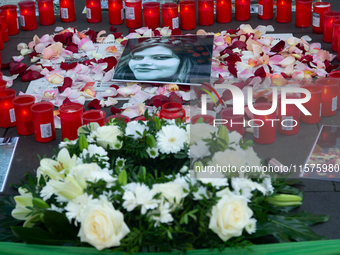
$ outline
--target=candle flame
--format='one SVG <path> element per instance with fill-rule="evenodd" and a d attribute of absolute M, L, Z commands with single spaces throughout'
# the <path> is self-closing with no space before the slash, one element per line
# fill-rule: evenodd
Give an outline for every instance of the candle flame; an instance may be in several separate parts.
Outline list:
<path fill-rule="evenodd" d="M 112 4 L 113 8 L 117 7 L 116 6 L 115 3 Z"/>
<path fill-rule="evenodd" d="M 24 12 L 26 15 L 28 13 L 26 9 Z"/>
<path fill-rule="evenodd" d="M 327 88 L 324 89 L 324 94 L 327 94 Z"/>
<path fill-rule="evenodd" d="M 189 9 L 186 7 L 185 10 L 186 11 Z"/>
<path fill-rule="evenodd" d="M 4 104 L 4 106 L 8 106 L 9 105 L 6 101 Z"/>
<path fill-rule="evenodd" d="M 206 8 L 208 8 L 207 4 L 204 4 L 204 8 L 208 9 Z"/>
<path fill-rule="evenodd" d="M 150 16 L 152 13 L 152 11 L 150 9 L 149 12 Z"/>
<path fill-rule="evenodd" d="M 46 8 L 47 7 L 45 2 L 44 4 L 44 8 Z"/>
<path fill-rule="evenodd" d="M 27 115 L 27 111 L 24 110 L 23 113 L 23 115 Z"/>

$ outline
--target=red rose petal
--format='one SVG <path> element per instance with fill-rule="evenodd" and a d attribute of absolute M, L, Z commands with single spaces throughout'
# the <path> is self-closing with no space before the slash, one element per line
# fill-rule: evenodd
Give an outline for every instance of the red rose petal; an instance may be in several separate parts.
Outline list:
<path fill-rule="evenodd" d="M 226 33 L 232 34 L 236 34 L 239 30 L 240 29 L 234 30 L 236 29 L 230 29 L 226 31 L 228 32 Z"/>
<path fill-rule="evenodd" d="M 21 79 L 21 81 L 25 82 L 34 80 L 44 77 L 44 76 L 39 73 L 40 72 L 30 70 L 29 71 L 24 73 Z"/>
<path fill-rule="evenodd" d="M 111 33 L 114 35 L 115 39 L 120 38 L 118 37 L 122 36 L 123 33 L 121 32 L 113 32 L 115 33 Z"/>
<path fill-rule="evenodd" d="M 227 54 L 231 55 L 235 53 L 232 51 L 233 50 L 228 47 L 225 48 L 225 49 L 220 52 L 220 56 L 222 56 L 226 54 Z"/>
<path fill-rule="evenodd" d="M 78 46 L 74 44 L 71 44 L 67 46 L 66 49 L 66 50 L 70 51 L 74 53 L 78 53 Z"/>
<path fill-rule="evenodd" d="M 110 26 L 110 31 L 112 32 L 116 32 L 117 28 L 113 27 L 115 26 Z"/>
<path fill-rule="evenodd" d="M 103 59 L 98 60 L 98 63 L 104 63 L 104 62 L 108 63 L 108 67 L 103 71 L 107 72 L 117 65 L 117 60 L 113 55 L 112 57 L 108 57 Z"/>
<path fill-rule="evenodd" d="M 110 85 L 110 87 L 112 87 L 116 89 L 117 91 L 119 88 L 119 86 L 114 84 Z"/>
<path fill-rule="evenodd" d="M 262 66 L 256 70 L 254 75 L 257 76 L 261 77 L 262 78 L 266 78 L 266 73 L 263 66 Z"/>
<path fill-rule="evenodd" d="M 223 77 L 219 74 L 219 79 L 217 80 L 213 83 L 214 85 L 217 84 L 221 84 L 225 81 Z"/>
<path fill-rule="evenodd" d="M 120 109 L 113 107 L 111 107 L 110 110 L 112 114 L 115 114 L 120 113 L 124 111 L 124 109 Z"/>
<path fill-rule="evenodd" d="M 158 100 L 160 99 L 155 99 L 153 102 L 153 106 L 157 107 L 158 108 L 163 106 L 166 102 L 164 101 Z"/>
<path fill-rule="evenodd" d="M 238 48 L 242 50 L 245 50 L 247 46 L 247 44 L 245 42 L 241 41 L 235 41 L 230 47 L 230 49 L 233 49 Z"/>
<path fill-rule="evenodd" d="M 134 29 L 129 28 L 129 33 L 135 33 L 137 31 Z"/>
<path fill-rule="evenodd" d="M 73 80 L 69 77 L 65 77 L 64 80 L 63 85 L 60 87 L 58 87 L 58 91 L 61 93 L 65 91 L 67 87 L 68 88 L 71 87 L 73 82 Z"/>
<path fill-rule="evenodd" d="M 169 102 L 169 98 L 163 95 L 157 95 L 155 96 L 154 96 L 150 99 L 148 100 L 147 104 L 148 106 L 152 106 L 154 105 L 154 101 L 157 100 L 161 100 L 159 101 L 166 103 L 164 102 Z"/>
<path fill-rule="evenodd" d="M 176 102 L 181 104 L 185 103 L 185 102 L 182 97 L 178 96 L 175 92 L 172 92 L 169 97 L 169 101 L 172 102 Z"/>
<path fill-rule="evenodd" d="M 67 99 L 64 99 L 63 104 L 72 103 L 69 98 L 65 98 Z"/>
<path fill-rule="evenodd" d="M 157 36 L 161 36 L 160 31 L 156 30 L 154 30 L 154 35 Z"/>
<path fill-rule="evenodd" d="M 90 108 L 93 109 L 101 109 L 100 101 L 97 99 L 92 100 L 89 104 L 88 102 L 87 106 Z"/>
<path fill-rule="evenodd" d="M 29 54 L 29 58 L 32 58 L 40 54 L 38 53 L 34 51 L 35 52 L 33 52 Z"/>
<path fill-rule="evenodd" d="M 65 45 L 69 45 L 69 43 L 72 43 L 72 39 L 73 33 L 69 32 L 64 32 L 66 33 L 60 34 L 55 35 L 53 39 L 54 39 L 55 42 L 60 42 Z"/>
<path fill-rule="evenodd" d="M 129 40 L 125 40 L 120 43 L 120 44 L 125 47 L 128 41 Z"/>
<path fill-rule="evenodd" d="M 26 70 L 28 68 L 26 64 L 22 63 L 14 62 L 15 61 L 11 62 L 10 62 L 9 66 L 9 70 L 11 75 L 18 74 L 20 75 L 18 76 L 22 76 Z"/>
<path fill-rule="evenodd" d="M 182 91 L 189 92 L 190 90 L 190 85 L 178 85 L 179 89 Z"/>
<path fill-rule="evenodd" d="M 238 77 L 237 74 L 237 70 L 235 66 L 236 65 L 228 65 L 228 71 L 236 77 Z"/>
<path fill-rule="evenodd" d="M 290 79 L 291 77 L 292 76 L 285 74 L 287 73 L 281 72 L 281 76 L 282 74 L 283 78 Z"/>
<path fill-rule="evenodd" d="M 272 47 L 270 51 L 273 52 L 280 52 L 284 49 L 285 45 L 285 41 L 281 40 L 282 41 L 279 41 L 276 45 Z"/>
<path fill-rule="evenodd" d="M 227 65 L 235 65 L 236 62 L 240 62 L 242 61 L 240 57 L 238 55 L 234 54 L 233 54 L 223 59 L 223 60 L 229 64 Z"/>
<path fill-rule="evenodd" d="M 93 30 L 89 30 L 84 34 L 86 35 L 90 36 L 89 37 L 92 41 L 92 42 L 96 43 L 97 37 L 97 33 Z"/>
<path fill-rule="evenodd" d="M 72 69 L 76 67 L 78 63 L 76 62 L 70 63 L 70 64 L 63 62 L 60 64 L 60 68 L 64 70 L 68 70 Z"/>

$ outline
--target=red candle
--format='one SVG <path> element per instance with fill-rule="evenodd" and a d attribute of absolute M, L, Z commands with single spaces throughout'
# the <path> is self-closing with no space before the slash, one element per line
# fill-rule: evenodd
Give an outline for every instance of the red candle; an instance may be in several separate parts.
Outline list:
<path fill-rule="evenodd" d="M 254 142 L 255 142 L 259 144 L 270 144 L 274 142 L 275 141 L 276 129 L 276 111 L 274 111 L 274 112 L 268 115 L 258 115 L 254 114 L 253 120 L 249 122 L 253 128 L 253 136 Z M 254 106 L 255 109 L 260 110 L 267 110 L 271 108 L 272 104 L 273 103 L 256 103 Z"/>
<path fill-rule="evenodd" d="M 127 116 L 118 114 L 114 115 L 112 115 L 108 117 L 107 117 L 105 122 L 108 123 L 110 119 L 114 119 L 116 118 L 120 120 L 124 120 L 126 124 L 127 123 L 128 123 L 132 120 Z M 140 116 L 143 117 L 145 116 Z M 144 119 L 145 121 L 145 118 Z"/>
<path fill-rule="evenodd" d="M 102 17 L 101 2 L 100 0 L 86 0 L 86 12 L 87 22 L 92 23 L 98 23 L 102 21 Z"/>
<path fill-rule="evenodd" d="M 273 0 L 259 0 L 258 3 L 258 18 L 261 19 L 265 20 L 272 19 L 273 17 L 273 4 L 274 6 Z"/>
<path fill-rule="evenodd" d="M 333 21 L 333 27 L 332 44 L 332 50 L 337 52 L 338 50 L 338 32 L 340 29 L 340 19 L 338 19 Z"/>
<path fill-rule="evenodd" d="M 76 20 L 76 16 L 74 0 L 59 0 L 60 12 L 60 17 L 62 22 L 72 22 Z"/>
<path fill-rule="evenodd" d="M 2 23 L 2 27 L 1 27 L 2 29 L 3 41 L 6 42 L 9 40 L 8 33 L 8 27 L 6 19 L 6 13 L 4 11 L 0 10 L 0 20 Z"/>
<path fill-rule="evenodd" d="M 5 6 L 1 6 L 0 9 L 6 14 L 6 18 L 8 29 L 8 34 L 11 35 L 15 35 L 19 33 L 19 26 L 17 14 L 17 6 L 15 5 L 3 5 Z"/>
<path fill-rule="evenodd" d="M 17 128 L 17 133 L 21 135 L 30 135 L 34 134 L 34 129 L 32 113 L 31 108 L 35 101 L 35 97 L 30 95 L 22 95 L 14 98 L 12 102 L 13 102 L 15 111 L 16 124 Z"/>
<path fill-rule="evenodd" d="M 109 19 L 109 23 L 113 25 L 117 25 L 125 23 L 124 22 L 124 11 L 123 4 L 122 0 L 110 0 L 108 1 Z"/>
<path fill-rule="evenodd" d="M 281 96 L 279 99 L 279 105 L 278 109 L 279 109 L 278 115 L 279 119 L 278 132 L 285 135 L 293 135 L 298 133 L 299 129 L 300 110 L 299 109 L 295 104 L 287 104 L 286 107 L 286 115 L 282 115 Z M 291 99 L 300 98 L 299 96 L 291 95 L 286 95 L 286 99 Z"/>
<path fill-rule="evenodd" d="M 212 0 L 198 0 L 198 13 L 199 25 L 204 26 L 208 26 L 214 24 L 214 1 Z"/>
<path fill-rule="evenodd" d="M 82 126 L 82 119 L 83 107 L 81 104 L 73 103 L 67 103 L 69 104 L 64 104 L 59 107 L 61 124 L 62 138 L 63 142 L 65 138 L 68 138 L 69 140 L 73 140 L 77 139 L 77 131 L 80 126 Z"/>
<path fill-rule="evenodd" d="M 224 124 L 230 132 L 232 131 L 236 131 L 242 135 L 243 136 L 245 131 L 244 130 L 244 116 L 242 115 L 234 115 L 233 112 L 233 108 L 231 107 L 223 109 L 220 113 L 221 117 L 226 123 Z"/>
<path fill-rule="evenodd" d="M 32 105 L 31 108 L 33 119 L 34 128 L 35 140 L 38 142 L 43 142 L 41 143 L 49 142 L 53 141 L 56 137 L 55 126 L 54 124 L 53 105 L 51 102 L 39 102 Z"/>
<path fill-rule="evenodd" d="M 164 27 L 168 27 L 173 30 L 174 29 L 178 29 L 179 27 L 178 7 L 178 4 L 174 3 L 166 3 L 162 5 L 162 26 Z"/>
<path fill-rule="evenodd" d="M 324 20 L 324 15 L 323 17 L 324 12 L 329 11 L 330 11 L 331 5 L 330 3 L 322 2 L 317 2 L 313 4 L 313 33 L 322 34 L 323 32 L 324 26 L 323 28 Z"/>
<path fill-rule="evenodd" d="M 215 118 L 213 116 L 209 115 L 195 115 L 191 117 L 191 123 L 194 124 L 201 118 L 202 118 L 203 122 L 213 126 L 214 124 L 214 122 Z"/>
<path fill-rule="evenodd" d="M 340 11 L 327 11 L 325 12 L 324 13 L 324 26 L 323 37 L 323 41 L 328 42 L 332 42 L 333 30 L 333 21 L 340 18 Z"/>
<path fill-rule="evenodd" d="M 53 0 L 37 0 L 38 2 L 39 20 L 40 25 L 42 25 L 46 26 L 51 25 L 55 23 L 54 9 Z"/>
<path fill-rule="evenodd" d="M 250 19 L 250 0 L 235 0 L 235 19 L 239 21 L 246 21 Z"/>
<path fill-rule="evenodd" d="M 2 90 L 6 89 L 7 82 L 2 80 L 0 80 L 0 90 Z"/>
<path fill-rule="evenodd" d="M 21 26 L 22 30 L 29 31 L 37 29 L 37 21 L 35 11 L 35 2 L 33 1 L 24 1 L 18 3 L 19 7 L 20 15 Z"/>
<path fill-rule="evenodd" d="M 276 3 L 276 21 L 280 23 L 287 23 L 291 22 L 292 18 L 292 0 L 277 0 Z"/>
<path fill-rule="evenodd" d="M 102 110 L 90 110 L 83 113 L 83 125 L 85 125 L 92 122 L 96 122 L 97 123 L 101 126 L 105 125 L 105 119 L 106 113 Z"/>
<path fill-rule="evenodd" d="M 126 26 L 129 28 L 139 28 L 143 26 L 142 6 L 142 1 L 140 0 L 126 0 L 125 2 Z"/>
<path fill-rule="evenodd" d="M 192 30 L 196 28 L 196 1 L 194 0 L 185 0 L 179 2 L 180 6 L 180 23 L 181 29 L 186 30 Z"/>
<path fill-rule="evenodd" d="M 185 111 L 180 103 L 172 102 L 168 102 L 170 103 L 165 103 L 160 111 L 160 118 L 171 119 L 175 119 L 179 118 L 182 119 L 186 117 L 186 115 Z"/>
<path fill-rule="evenodd" d="M 226 23 L 231 22 L 232 16 L 232 9 L 231 0 L 216 0 L 216 21 L 220 23 Z"/>
<path fill-rule="evenodd" d="M 335 79 L 339 82 L 338 87 L 338 99 L 340 98 L 340 71 L 332 71 L 332 72 L 328 74 L 329 78 Z M 337 101 L 337 108 L 339 111 L 340 107 L 340 100 L 338 100 Z M 337 32 L 340 33 L 340 31 Z"/>
<path fill-rule="evenodd" d="M 336 113 L 337 108 L 338 90 L 338 83 L 339 83 L 336 79 L 326 78 L 320 78 L 316 80 L 316 84 L 317 86 L 322 88 L 322 103 L 321 116 L 325 117 L 330 116 L 334 116 Z"/>
<path fill-rule="evenodd" d="M 16 125 L 15 113 L 14 106 L 12 102 L 12 101 L 16 94 L 16 91 L 13 89 L 5 89 L 0 91 L 0 127 L 4 128 L 13 127 Z"/>
<path fill-rule="evenodd" d="M 155 29 L 159 27 L 160 27 L 160 3 L 158 2 L 147 2 L 143 4 L 144 14 L 144 26 L 154 30 Z"/>
<path fill-rule="evenodd" d="M 296 0 L 296 4 L 295 21 L 295 25 L 298 27 L 305 28 L 311 26 L 311 20 L 312 4 L 312 0 Z"/>
<path fill-rule="evenodd" d="M 4 49 L 4 43 L 3 38 L 4 37 L 0 36 L 0 50 Z M 2 22 L 0 19 L 0 33 L 2 33 Z"/>
<path fill-rule="evenodd" d="M 302 122 L 309 124 L 315 124 L 319 122 L 321 118 L 321 106 L 322 108 L 321 102 L 322 88 L 314 85 L 315 84 L 308 84 L 300 87 L 306 89 L 311 92 L 311 99 L 307 102 L 302 105 L 312 114 L 310 115 L 306 115 L 302 112 L 300 118 Z"/>

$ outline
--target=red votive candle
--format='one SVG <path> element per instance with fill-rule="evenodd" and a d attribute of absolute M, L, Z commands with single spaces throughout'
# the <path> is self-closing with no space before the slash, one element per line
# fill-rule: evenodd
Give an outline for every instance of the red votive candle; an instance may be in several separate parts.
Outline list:
<path fill-rule="evenodd" d="M 254 119 L 250 122 L 253 127 L 253 136 L 254 142 L 258 143 L 259 144 L 270 144 L 274 142 L 275 141 L 276 131 L 276 111 L 274 111 L 274 112 L 268 115 L 258 115 L 254 114 Z M 273 103 L 256 103 L 254 106 L 255 109 L 260 110 L 267 110 L 271 108 L 272 104 Z"/>
<path fill-rule="evenodd" d="M 181 29 L 186 30 L 192 30 L 196 28 L 196 1 L 192 0 L 185 0 L 179 2 L 180 8 L 180 23 Z"/>
<path fill-rule="evenodd" d="M 340 29 L 338 32 L 338 47 L 337 58 L 340 62 L 340 42 L 339 38 L 340 34 Z"/>
<path fill-rule="evenodd" d="M 143 4 L 144 14 L 144 26 L 154 30 L 155 29 L 159 27 L 160 27 L 160 3 L 158 2 L 147 2 Z"/>
<path fill-rule="evenodd" d="M 120 120 L 124 120 L 125 123 L 129 123 L 131 120 L 128 116 L 117 114 L 116 115 L 112 115 L 108 117 L 107 117 L 105 122 L 107 123 L 111 120 L 109 119 L 116 119 L 116 118 Z M 142 117 L 144 117 L 143 115 Z M 145 118 L 144 119 L 145 121 Z"/>
<path fill-rule="evenodd" d="M 185 111 L 180 103 L 172 102 L 168 102 L 170 103 L 165 103 L 160 111 L 160 118 L 171 119 L 175 119 L 179 118 L 182 119 L 186 117 L 186 115 Z"/>
<path fill-rule="evenodd" d="M 232 9 L 231 0 L 216 0 L 216 21 L 219 23 L 226 23 L 231 22 L 232 18 Z"/>
<path fill-rule="evenodd" d="M 329 78 L 335 79 L 339 82 L 338 87 L 338 95 L 337 106 L 337 110 L 339 110 L 340 108 L 340 99 L 339 101 L 340 95 L 340 71 L 332 71 L 332 72 L 328 74 Z M 340 34 L 340 31 L 339 32 Z"/>
<path fill-rule="evenodd" d="M 179 27 L 178 7 L 178 4 L 174 3 L 164 3 L 166 4 L 162 4 L 162 26 L 164 27 L 168 27 L 173 30 L 174 29 L 178 29 Z"/>
<path fill-rule="evenodd" d="M 312 0 L 296 0 L 296 4 L 295 21 L 295 25 L 298 27 L 305 28 L 311 26 L 311 22 L 312 4 Z"/>
<path fill-rule="evenodd" d="M 276 3 L 276 21 L 280 23 L 287 23 L 291 22 L 292 18 L 292 0 L 277 0 Z"/>
<path fill-rule="evenodd" d="M 324 25 L 324 15 L 323 17 L 324 12 L 329 11 L 330 11 L 331 5 L 330 3 L 324 2 L 317 2 L 313 4 L 313 33 L 321 34 L 323 33 Z"/>
<path fill-rule="evenodd" d="M 295 104 L 286 104 L 286 115 L 282 115 L 281 97 L 279 98 L 278 117 L 279 121 L 278 128 L 278 132 L 285 135 L 293 135 L 298 133 L 299 129 L 300 110 L 299 109 Z M 300 98 L 299 96 L 291 95 L 286 95 L 287 100 L 288 99 L 293 99 Z"/>
<path fill-rule="evenodd" d="M 15 35 L 19 33 L 19 26 L 17 12 L 17 6 L 15 5 L 3 5 L 5 6 L 1 6 L 0 9 L 6 14 L 6 18 L 8 29 L 8 34 L 11 35 Z"/>
<path fill-rule="evenodd" d="M 76 16 L 74 0 L 59 0 L 60 13 L 60 17 L 62 22 L 72 22 L 76 20 Z"/>
<path fill-rule="evenodd" d="M 126 26 L 129 28 L 139 28 L 143 26 L 142 6 L 142 1 L 140 0 L 126 0 L 125 3 L 125 10 L 126 22 Z"/>
<path fill-rule="evenodd" d="M 195 115 L 191 117 L 191 123 L 194 124 L 201 118 L 202 118 L 203 122 L 213 126 L 214 124 L 214 122 L 215 118 L 213 116 L 209 115 Z"/>
<path fill-rule="evenodd" d="M 13 102 L 15 111 L 16 125 L 17 129 L 17 133 L 21 135 L 30 135 L 34 134 L 34 129 L 32 113 L 31 108 L 35 101 L 35 97 L 30 95 L 22 95 L 14 98 L 12 102 Z"/>
<path fill-rule="evenodd" d="M 54 8 L 53 0 L 37 0 L 38 2 L 39 20 L 40 25 L 46 26 L 51 25 L 55 23 Z"/>
<path fill-rule="evenodd" d="M 0 80 L 0 90 L 2 90 L 6 89 L 7 82 L 3 80 Z"/>
<path fill-rule="evenodd" d="M 333 21 L 333 27 L 332 44 L 332 50 L 337 52 L 338 50 L 338 32 L 340 29 L 340 19 L 337 19 Z"/>
<path fill-rule="evenodd" d="M 324 13 L 324 24 L 323 37 L 323 41 L 328 42 L 332 42 L 333 30 L 333 21 L 340 18 L 340 11 L 327 11 L 325 12 Z"/>
<path fill-rule="evenodd" d="M 15 113 L 14 106 L 12 102 L 17 92 L 13 89 L 5 89 L 0 91 L 0 127 L 4 128 L 13 127 L 16 125 Z"/>
<path fill-rule="evenodd" d="M 204 26 L 208 26 L 214 24 L 214 1 L 212 0 L 198 0 L 198 15 L 199 25 Z"/>
<path fill-rule="evenodd" d="M 122 0 L 109 0 L 108 3 L 109 19 L 109 23 L 113 25 L 117 25 L 125 23 L 124 22 L 124 11 L 123 4 Z"/>
<path fill-rule="evenodd" d="M 3 36 L 0 36 L 0 50 L 3 50 L 4 49 L 4 45 Z M 2 22 L 0 19 L 0 33 L 2 33 Z"/>
<path fill-rule="evenodd" d="M 54 124 L 53 105 L 51 102 L 39 102 L 32 105 L 31 108 L 33 119 L 34 128 L 35 140 L 38 142 L 43 142 L 41 143 L 49 142 L 53 141 L 56 137 L 55 126 Z"/>
<path fill-rule="evenodd" d="M 35 2 L 33 1 L 24 1 L 18 3 L 19 7 L 20 16 L 21 26 L 22 30 L 29 31 L 37 29 L 37 21 L 35 11 Z"/>
<path fill-rule="evenodd" d="M 85 125 L 92 122 L 96 122 L 97 123 L 101 126 L 102 126 L 105 124 L 105 120 L 106 114 L 103 110 L 90 110 L 83 113 L 83 125 Z"/>
<path fill-rule="evenodd" d="M 80 126 L 82 126 L 82 119 L 83 107 L 81 104 L 73 103 L 67 103 L 69 104 L 64 104 L 59 107 L 61 124 L 62 138 L 63 142 L 65 138 L 68 138 L 69 140 L 73 140 L 77 139 L 77 131 Z"/>
<path fill-rule="evenodd" d="M 323 88 L 322 89 L 322 101 L 321 116 L 325 117 L 330 116 L 334 116 L 336 113 L 337 108 L 338 90 L 338 86 L 339 82 L 335 79 L 329 78 L 320 78 L 316 80 L 316 86 Z"/>
<path fill-rule="evenodd" d="M 308 84 L 300 87 L 306 89 L 311 92 L 311 99 L 307 102 L 302 105 L 312 114 L 310 115 L 305 115 L 305 114 L 301 112 L 300 118 L 302 122 L 303 122 L 307 124 L 315 124 L 319 122 L 321 118 L 321 109 L 322 105 L 321 104 L 321 100 L 322 88 L 314 85 L 315 84 Z"/>
<path fill-rule="evenodd" d="M 234 115 L 233 112 L 233 108 L 231 107 L 230 107 L 223 109 L 220 113 L 221 117 L 226 123 L 222 125 L 226 126 L 229 131 L 236 131 L 243 136 L 244 134 L 244 116 L 242 115 Z"/>
<path fill-rule="evenodd" d="M 9 40 L 8 31 L 8 27 L 6 19 L 6 15 L 4 11 L 0 10 L 0 20 L 2 23 L 1 30 L 2 28 L 3 41 L 6 42 Z"/>
<path fill-rule="evenodd" d="M 273 7 L 274 5 L 273 0 L 259 0 L 258 3 L 258 18 L 261 19 L 265 20 L 272 19 L 273 17 Z"/>
<path fill-rule="evenodd" d="M 92 23 L 98 23 L 102 21 L 102 17 L 101 2 L 100 0 L 86 0 L 86 12 L 87 22 Z"/>
<path fill-rule="evenodd" d="M 250 19 L 250 0 L 235 0 L 235 19 L 239 21 L 246 21 Z"/>

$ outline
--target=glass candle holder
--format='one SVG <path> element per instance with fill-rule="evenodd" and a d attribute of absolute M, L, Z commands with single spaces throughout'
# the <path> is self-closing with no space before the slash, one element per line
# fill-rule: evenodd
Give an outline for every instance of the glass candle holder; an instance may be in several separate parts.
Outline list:
<path fill-rule="evenodd" d="M 54 24 L 55 22 L 54 7 L 53 0 L 37 0 L 38 2 L 39 20 L 40 25 L 47 26 Z"/>
<path fill-rule="evenodd" d="M 0 10 L 4 12 L 6 14 L 6 18 L 8 29 L 8 34 L 11 35 L 15 35 L 19 33 L 19 26 L 17 12 L 17 6 L 15 5 L 4 5 L 0 7 Z"/>
<path fill-rule="evenodd" d="M 3 38 L 4 37 L 0 36 L 0 50 L 3 50 L 4 48 L 4 43 Z M 2 22 L 0 19 L 0 33 L 2 33 Z"/>
<path fill-rule="evenodd" d="M 251 123 L 253 127 L 253 136 L 254 142 L 258 143 L 259 144 L 270 144 L 274 142 L 275 141 L 276 133 L 276 122 L 274 121 L 270 121 L 276 119 L 276 110 L 272 113 L 267 115 L 260 115 L 254 114 Z M 255 105 L 254 103 L 254 108 L 258 110 L 267 110 L 271 108 L 272 104 L 273 103 L 256 103 Z"/>
<path fill-rule="evenodd" d="M 325 117 L 330 116 L 334 116 L 336 113 L 337 108 L 338 90 L 338 86 L 339 82 L 335 79 L 327 78 L 320 78 L 315 81 L 317 87 L 323 88 L 322 89 L 322 95 L 321 102 L 322 100 L 321 116 Z"/>
<path fill-rule="evenodd" d="M 340 71 L 333 71 L 327 75 L 329 76 L 327 77 L 337 80 L 339 82 L 338 87 L 338 95 L 337 106 L 337 110 L 339 110 L 340 108 L 340 99 L 339 101 L 340 95 Z M 337 32 L 340 33 L 340 31 Z"/>
<path fill-rule="evenodd" d="M 208 26 L 214 24 L 214 1 L 212 0 L 198 0 L 198 15 L 199 25 L 204 26 Z"/>
<path fill-rule="evenodd" d="M 61 105 L 59 109 L 60 113 L 61 128 L 62 134 L 62 140 L 64 141 L 65 137 L 66 138 L 70 140 L 73 140 L 77 139 L 77 131 L 80 126 L 82 126 L 82 119 L 83 107 L 81 104 L 73 103 L 67 103 L 69 104 L 65 104 Z"/>
<path fill-rule="evenodd" d="M 237 132 L 243 136 L 245 132 L 244 129 L 244 115 L 234 115 L 233 112 L 233 108 L 231 107 L 230 107 L 223 109 L 220 113 L 221 117 L 225 122 L 226 120 L 226 124 L 224 124 L 231 133 L 231 131 L 235 131 Z"/>
<path fill-rule="evenodd" d="M 235 19 L 239 21 L 246 21 L 250 19 L 250 0 L 235 0 Z"/>
<path fill-rule="evenodd" d="M 226 23 L 231 22 L 232 18 L 232 9 L 231 0 L 216 0 L 216 21 L 219 23 Z"/>
<path fill-rule="evenodd" d="M 273 0 L 259 0 L 258 3 L 258 18 L 261 19 L 265 20 L 272 19 L 273 17 L 273 7 L 274 5 Z"/>
<path fill-rule="evenodd" d="M 164 27 L 168 27 L 173 30 L 174 29 L 178 29 L 179 27 L 178 7 L 178 4 L 174 3 L 164 3 L 166 4 L 162 4 L 162 26 Z"/>
<path fill-rule="evenodd" d="M 8 27 L 6 19 L 6 15 L 4 11 L 0 10 L 0 20 L 2 23 L 1 30 L 2 28 L 2 33 L 3 41 L 6 42 L 9 40 Z"/>
<path fill-rule="evenodd" d="M 109 23 L 112 25 L 116 25 L 123 24 L 124 22 L 124 14 L 123 1 L 121 0 L 108 0 L 109 21 Z"/>
<path fill-rule="evenodd" d="M 339 62 L 340 60 L 340 42 L 339 38 L 340 34 L 340 29 L 338 32 L 338 47 L 337 58 Z"/>
<path fill-rule="evenodd" d="M 0 90 L 2 90 L 6 89 L 7 82 L 2 80 L 0 80 Z"/>
<path fill-rule="evenodd" d="M 338 32 L 340 29 L 340 16 L 339 19 L 334 20 L 333 23 L 333 27 L 332 44 L 332 50 L 336 52 L 338 51 Z"/>
<path fill-rule="evenodd" d="M 305 28 L 311 26 L 312 0 L 296 0 L 296 4 L 295 21 L 295 26 L 298 27 Z"/>
<path fill-rule="evenodd" d="M 16 125 L 17 129 L 17 133 L 21 135 L 30 135 L 34 134 L 33 116 L 32 115 L 31 107 L 35 102 L 35 97 L 31 95 L 22 95 L 14 98 L 12 102 L 13 102 L 14 107 L 15 111 Z"/>
<path fill-rule="evenodd" d="M 313 84 L 307 84 L 300 87 L 306 89 L 311 92 L 311 99 L 307 102 L 302 105 L 312 114 L 310 115 L 306 115 L 302 112 L 300 116 L 301 121 L 307 124 L 315 124 L 319 122 L 321 118 L 321 109 L 322 105 L 321 104 L 321 100 L 322 88 L 317 86 Z"/>
<path fill-rule="evenodd" d="M 324 13 L 324 24 L 323 37 L 323 41 L 328 42 L 332 42 L 333 30 L 333 21 L 340 18 L 340 11 L 327 11 L 325 12 Z"/>
<path fill-rule="evenodd" d="M 313 3 L 313 33 L 322 34 L 323 32 L 324 27 L 323 26 L 324 22 L 324 18 L 323 16 L 324 12 L 329 11 L 330 11 L 331 5 L 330 3 L 322 2 L 315 2 L 317 3 Z"/>
<path fill-rule="evenodd" d="M 87 22 L 92 23 L 98 23 L 102 21 L 102 17 L 101 2 L 100 0 L 86 0 L 86 12 Z"/>
<path fill-rule="evenodd" d="M 159 27 L 160 27 L 160 3 L 158 2 L 147 2 L 143 4 L 144 14 L 144 26 L 154 30 L 155 29 Z"/>
<path fill-rule="evenodd" d="M 186 30 L 192 30 L 196 28 L 196 1 L 192 0 L 185 0 L 179 2 L 180 8 L 180 25 L 181 29 Z"/>
<path fill-rule="evenodd" d="M 291 22 L 292 18 L 292 0 L 277 0 L 276 3 L 276 21 L 280 23 L 287 23 Z"/>
<path fill-rule="evenodd" d="M 33 1 L 24 1 L 18 3 L 19 7 L 20 17 L 21 25 L 21 29 L 27 31 L 31 31 L 37 29 L 37 21 L 35 11 L 35 2 Z"/>
<path fill-rule="evenodd" d="M 160 111 L 160 118 L 171 119 L 178 119 L 176 118 L 182 119 L 186 117 L 186 115 L 185 111 L 180 103 L 172 102 L 168 102 L 163 105 L 161 110 Z"/>
<path fill-rule="evenodd" d="M 125 10 L 126 22 L 126 26 L 129 28 L 139 28 L 143 26 L 142 6 L 142 1 L 140 0 L 126 0 L 125 3 Z"/>
<path fill-rule="evenodd" d="M 285 135 L 294 135 L 298 133 L 299 129 L 300 111 L 298 107 L 294 104 L 287 104 L 286 107 L 286 115 L 282 115 L 281 98 L 280 96 L 279 98 L 278 115 L 279 123 L 278 128 L 278 132 Z M 300 98 L 299 96 L 291 95 L 287 95 L 286 98 L 289 99 L 295 99 Z"/>
<path fill-rule="evenodd" d="M 74 0 L 59 0 L 60 14 L 60 18 L 62 22 L 73 22 L 76 20 L 76 16 Z"/>
<path fill-rule="evenodd" d="M 214 124 L 214 122 L 215 118 L 213 116 L 209 115 L 195 115 L 191 117 L 191 124 L 195 124 L 201 117 L 203 121 L 203 122 L 213 126 Z"/>
<path fill-rule="evenodd" d="M 54 108 L 53 104 L 50 102 L 39 102 L 32 105 L 31 108 L 33 119 L 34 128 L 35 140 L 38 142 L 43 142 L 41 143 L 49 142 L 53 141 L 56 137 L 55 127 L 54 122 L 53 108 Z"/>
<path fill-rule="evenodd" d="M 124 120 L 125 123 L 129 123 L 131 120 L 128 116 L 117 114 L 116 115 L 112 115 L 108 117 L 107 117 L 105 122 L 108 123 L 110 119 L 113 119 L 118 118 L 120 120 Z"/>
<path fill-rule="evenodd" d="M 12 102 L 17 92 L 13 89 L 5 89 L 0 91 L 0 127 L 5 128 L 14 127 L 16 124 L 15 113 L 14 106 Z"/>
<path fill-rule="evenodd" d="M 92 122 L 96 122 L 97 123 L 101 126 L 102 126 L 105 124 L 105 120 L 106 114 L 103 110 L 90 110 L 83 113 L 83 125 L 85 125 Z"/>

